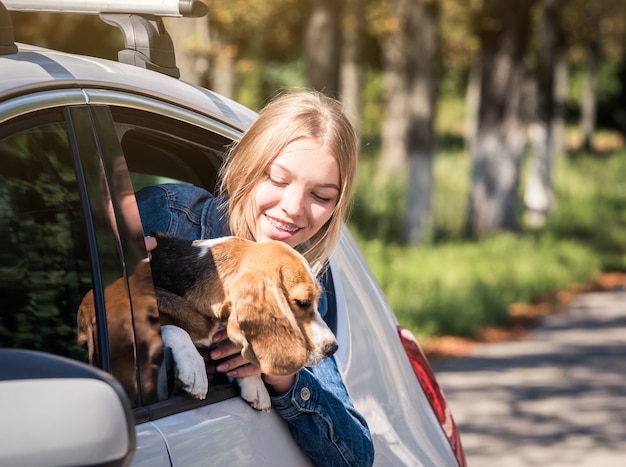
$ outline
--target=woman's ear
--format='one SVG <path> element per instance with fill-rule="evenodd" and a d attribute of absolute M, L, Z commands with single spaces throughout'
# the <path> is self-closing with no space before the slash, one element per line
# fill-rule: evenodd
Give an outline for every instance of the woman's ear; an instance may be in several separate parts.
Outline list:
<path fill-rule="evenodd" d="M 276 290 L 276 285 L 269 283 L 253 274 L 244 274 L 234 285 L 230 292 L 231 310 L 227 328 L 230 339 L 243 347 L 242 355 L 251 362 L 258 365 L 263 373 L 282 376 L 295 373 L 305 366 L 307 359 L 306 341 L 296 322 L 291 310 L 281 290 Z"/>

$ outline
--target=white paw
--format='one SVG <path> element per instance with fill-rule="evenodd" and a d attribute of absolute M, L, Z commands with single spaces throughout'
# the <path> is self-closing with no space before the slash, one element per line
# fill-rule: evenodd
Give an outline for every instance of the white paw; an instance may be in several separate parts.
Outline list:
<path fill-rule="evenodd" d="M 271 402 L 269 394 L 260 376 L 249 376 L 251 377 L 236 378 L 241 391 L 241 397 L 251 405 L 254 409 L 259 410 L 268 411 L 271 407 Z"/>
<path fill-rule="evenodd" d="M 197 399 L 204 399 L 208 391 L 208 379 L 204 360 L 193 343 L 188 333 L 181 328 L 171 325 L 161 326 L 162 339 L 164 347 L 168 347 L 171 349 L 173 358 L 178 372 L 178 377 L 185 391 Z"/>

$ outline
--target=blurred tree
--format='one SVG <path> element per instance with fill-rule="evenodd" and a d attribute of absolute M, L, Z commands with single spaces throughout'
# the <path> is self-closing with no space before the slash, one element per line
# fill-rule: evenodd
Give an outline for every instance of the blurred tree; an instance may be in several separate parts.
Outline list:
<path fill-rule="evenodd" d="M 309 86 L 330 96 L 337 98 L 339 94 L 339 79 L 341 52 L 341 38 L 340 27 L 342 2 L 334 0 L 310 0 L 310 10 L 305 38 L 305 50 L 306 70 Z"/>
<path fill-rule="evenodd" d="M 472 59 L 468 74 L 465 97 L 465 103 L 464 140 L 465 153 L 473 155 L 476 140 L 478 120 L 478 112 L 480 101 L 481 73 L 482 69 L 481 62 L 481 52 L 478 50 L 472 54 Z"/>
<path fill-rule="evenodd" d="M 525 189 L 524 199 L 526 208 L 525 219 L 530 225 L 538 227 L 543 226 L 554 204 L 552 182 L 552 170 L 555 146 L 553 140 L 553 124 L 556 116 L 555 79 L 563 51 L 563 33 L 561 22 L 563 5 L 562 0 L 540 0 L 541 12 L 538 30 L 537 61 L 537 79 L 536 120 L 530 124 L 529 133 L 532 149 L 532 157 L 530 163 L 530 169 Z"/>
<path fill-rule="evenodd" d="M 407 143 L 408 123 L 408 87 L 407 76 L 409 40 L 406 28 L 410 0 L 395 0 L 377 6 L 371 10 L 372 22 L 381 45 L 382 69 L 384 93 L 384 105 L 381 132 L 381 154 L 379 162 L 379 173 L 387 175 L 396 173 L 406 173 L 408 166 L 408 147 Z"/>
<path fill-rule="evenodd" d="M 205 16 L 201 18 L 164 18 L 164 23 L 168 32 L 172 38 L 176 54 L 176 62 L 181 74 L 181 79 L 194 84 L 206 87 L 210 84 L 209 51 L 210 44 L 208 20 Z M 224 67 L 218 69 L 228 68 L 223 81 L 229 84 L 217 91 L 228 97 L 233 97 L 234 79 L 234 66 Z"/>
<path fill-rule="evenodd" d="M 361 51 L 362 50 L 361 43 L 363 39 L 363 0 L 344 0 L 345 4 L 345 9 L 342 21 L 342 50 L 340 76 L 340 98 L 344 105 L 345 111 L 358 132 L 360 133 L 361 92 L 361 62 L 362 58 Z"/>
<path fill-rule="evenodd" d="M 385 94 L 385 107 L 382 125 L 382 150 L 379 166 L 381 175 L 393 176 L 408 174 L 407 187 L 404 240 L 416 244 L 433 234 L 431 198 L 433 187 L 433 162 L 435 147 L 435 128 L 439 51 L 439 5 L 437 1 L 425 0 L 395 0 L 371 10 L 381 45 Z"/>
<path fill-rule="evenodd" d="M 78 54 L 95 55 L 106 58 L 116 60 L 118 51 L 123 49 L 124 45 L 122 33 L 116 28 L 106 24 L 96 15 L 86 15 L 51 13 L 19 12 L 11 12 L 15 38 L 16 41 L 28 43 Z"/>
<path fill-rule="evenodd" d="M 524 79 L 524 62 L 530 31 L 530 11 L 535 0 L 513 0 L 506 2 L 499 0 L 484 0 L 479 26 L 482 51 L 480 104 L 476 143 L 473 154 L 472 180 L 467 223 L 469 232 L 476 237 L 483 237 L 502 229 L 513 230 L 517 228 L 516 212 L 520 173 L 520 163 L 525 141 L 522 113 L 522 98 Z"/>
<path fill-rule="evenodd" d="M 480 101 L 481 73 L 482 73 L 481 54 L 479 39 L 478 20 L 480 11 L 476 4 L 476 0 L 471 3 L 471 9 L 466 13 L 469 25 L 467 28 L 468 38 L 467 42 L 471 44 L 467 49 L 467 54 L 470 58 L 467 68 L 467 82 L 465 88 L 465 110 L 463 134 L 465 152 L 470 155 L 473 154 L 477 131 L 478 121 L 478 112 Z"/>
<path fill-rule="evenodd" d="M 592 2 L 585 0 L 570 0 L 564 4 L 563 25 L 568 45 L 568 62 L 572 70 L 572 90 L 571 95 L 575 97 L 570 103 L 575 110 L 580 110 L 579 129 L 581 133 L 581 145 L 584 149 L 593 150 L 592 139 L 599 115 L 599 110 L 603 111 L 604 125 L 612 125 L 619 124 L 619 114 L 624 112 L 624 101 L 619 99 L 619 87 L 618 62 L 626 63 L 625 51 L 626 21 L 626 3 L 609 0 L 596 0 Z M 574 85 L 579 83 L 575 78 L 582 73 L 582 88 Z"/>
<path fill-rule="evenodd" d="M 563 155 L 566 150 L 566 134 L 567 100 L 569 85 L 569 67 L 567 62 L 565 49 L 558 57 L 558 60 L 555 66 L 554 75 L 554 112 L 552 122 L 552 149 L 553 159 Z M 566 46 L 565 37 L 563 33 L 564 50 Z"/>
<path fill-rule="evenodd" d="M 597 92 L 597 80 L 601 57 L 601 51 L 598 26 L 598 9 L 594 7 L 599 4 L 593 2 L 584 20 L 584 27 L 589 33 L 586 45 L 586 59 L 585 64 L 586 78 L 580 105 L 581 109 L 580 130 L 582 137 L 582 148 L 588 151 L 592 150 L 591 142 L 596 126 Z"/>
<path fill-rule="evenodd" d="M 432 195 L 434 183 L 433 178 L 433 168 L 435 153 L 435 125 L 439 70 L 439 3 L 435 0 L 411 1 L 408 22 L 408 36 L 409 40 L 407 80 L 408 86 L 408 155 L 409 164 L 407 190 L 407 209 L 405 225 L 405 239 L 412 244 L 419 244 L 422 240 L 431 238 L 433 230 Z"/>

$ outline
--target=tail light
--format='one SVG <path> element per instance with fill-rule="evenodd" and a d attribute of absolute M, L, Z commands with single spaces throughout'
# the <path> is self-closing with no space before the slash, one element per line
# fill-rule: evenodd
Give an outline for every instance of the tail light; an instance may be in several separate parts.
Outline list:
<path fill-rule="evenodd" d="M 430 366 L 414 335 L 408 330 L 398 325 L 398 333 L 402 344 L 421 387 L 428 400 L 451 446 L 457 460 L 459 467 L 466 467 L 466 461 L 458 430 L 452 416 L 444 396 L 437 382 Z"/>

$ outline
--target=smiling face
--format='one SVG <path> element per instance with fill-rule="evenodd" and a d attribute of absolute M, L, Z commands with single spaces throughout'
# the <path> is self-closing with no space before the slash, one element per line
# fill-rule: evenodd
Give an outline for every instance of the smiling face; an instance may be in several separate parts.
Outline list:
<path fill-rule="evenodd" d="M 253 207 L 248 220 L 249 227 L 256 241 L 279 240 L 293 247 L 302 244 L 318 232 L 331 217 L 339 198 L 340 190 L 340 176 L 338 163 L 334 156 L 315 139 L 306 138 L 294 141 L 287 145 L 269 165 L 252 192 Z"/>

